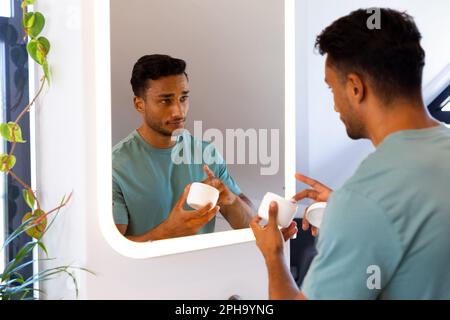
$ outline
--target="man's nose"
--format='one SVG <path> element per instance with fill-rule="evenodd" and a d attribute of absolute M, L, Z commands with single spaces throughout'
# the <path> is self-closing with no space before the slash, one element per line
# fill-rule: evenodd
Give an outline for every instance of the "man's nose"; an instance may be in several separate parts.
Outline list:
<path fill-rule="evenodd" d="M 182 102 L 178 101 L 175 105 L 173 109 L 173 113 L 172 116 L 178 118 L 184 118 L 185 116 L 185 108 Z"/>

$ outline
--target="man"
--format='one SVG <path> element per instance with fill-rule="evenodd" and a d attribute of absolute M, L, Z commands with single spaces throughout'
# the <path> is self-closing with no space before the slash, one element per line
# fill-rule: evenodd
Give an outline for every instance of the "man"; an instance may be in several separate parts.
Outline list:
<path fill-rule="evenodd" d="M 139 59 L 133 69 L 131 83 L 135 95 L 134 106 L 142 117 L 142 125 L 113 148 L 113 211 L 115 223 L 120 232 L 132 241 L 143 242 L 213 232 L 216 214 L 219 210 L 234 229 L 248 227 L 252 217 L 251 203 L 241 191 L 229 173 L 223 159 L 213 146 L 195 138 L 186 132 L 179 134 L 184 127 L 189 107 L 189 87 L 185 61 L 165 55 L 148 55 Z M 185 203 L 189 192 L 189 183 L 201 181 L 218 189 L 220 193 L 217 207 L 210 204 L 198 210 L 190 210 Z M 196 163 L 194 158 L 196 154 L 204 155 L 201 163 Z M 177 163 L 180 153 L 187 162 Z"/>
<path fill-rule="evenodd" d="M 269 294 L 271 299 L 450 299 L 450 148 L 450 130 L 430 118 L 426 111 L 421 94 L 422 73 L 425 54 L 420 45 L 421 36 L 413 20 L 409 15 L 388 9 L 380 9 L 381 29 L 367 29 L 366 22 L 370 14 L 365 10 L 358 10 L 334 22 L 317 37 L 316 45 L 322 55 L 326 53 L 325 80 L 333 92 L 336 111 L 345 125 L 349 137 L 353 139 L 370 139 L 376 148 L 361 164 L 353 176 L 340 189 L 333 191 L 317 181 L 298 174 L 297 179 L 311 186 L 294 197 L 298 201 L 307 198 L 328 203 L 318 238 L 317 253 L 299 291 L 283 259 L 283 240 L 275 222 L 277 211 L 276 205 L 272 205 L 269 223 L 264 227 L 259 225 L 259 218 L 255 218 L 251 224 L 257 243 L 265 258 L 269 275 Z"/>

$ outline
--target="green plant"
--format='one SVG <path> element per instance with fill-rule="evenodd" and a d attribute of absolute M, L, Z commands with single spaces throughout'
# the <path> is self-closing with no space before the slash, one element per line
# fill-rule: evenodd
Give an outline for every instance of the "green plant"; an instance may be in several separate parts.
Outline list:
<path fill-rule="evenodd" d="M 84 268 L 71 266 L 63 266 L 42 270 L 35 274 L 27 278 L 23 277 L 20 271 L 29 265 L 40 261 L 53 260 L 48 258 L 40 259 L 36 259 L 29 261 L 23 261 L 32 254 L 36 246 L 40 247 L 48 257 L 47 249 L 42 241 L 42 237 L 51 226 L 55 219 L 60 209 L 66 205 L 70 199 L 70 195 L 67 201 L 63 198 L 59 207 L 56 208 L 56 214 L 49 226 L 42 227 L 46 223 L 42 222 L 36 223 L 36 221 L 46 213 L 41 213 L 41 216 L 35 217 L 31 215 L 26 215 L 25 221 L 8 237 L 3 245 L 2 249 L 6 248 L 7 246 L 24 233 L 32 234 L 35 239 L 23 245 L 14 258 L 8 263 L 0 276 L 0 299 L 4 300 L 21 299 L 34 299 L 34 297 L 29 297 L 30 293 L 36 291 L 43 293 L 42 290 L 34 288 L 34 283 L 50 280 L 56 276 L 62 274 L 66 274 L 72 279 L 75 286 L 76 294 L 78 298 L 78 288 L 77 281 L 72 271 L 75 269 L 86 271 L 92 274 L 92 272 Z M 38 230 L 41 226 L 43 230 Z"/>
<path fill-rule="evenodd" d="M 38 246 L 48 256 L 46 248 L 42 242 L 42 238 L 52 224 L 61 209 L 67 205 L 70 200 L 72 192 L 68 197 L 64 196 L 60 204 L 55 208 L 47 211 L 43 210 L 35 191 L 12 171 L 17 161 L 14 153 L 17 143 L 27 143 L 22 137 L 22 131 L 19 124 L 22 119 L 35 103 L 42 92 L 46 83 L 50 86 L 50 72 L 47 57 L 50 51 L 50 41 L 41 35 L 45 25 L 45 16 L 39 12 L 27 12 L 27 6 L 35 4 L 35 0 L 23 0 L 21 4 L 23 21 L 24 39 L 28 38 L 27 51 L 30 57 L 40 65 L 44 74 L 40 81 L 39 89 L 33 99 L 23 110 L 14 122 L 0 124 L 0 133 L 4 140 L 12 144 L 9 154 L 0 154 L 0 171 L 9 175 L 23 186 L 22 193 L 25 201 L 30 208 L 30 212 L 24 214 L 21 225 L 8 237 L 3 245 L 2 250 L 7 248 L 14 240 L 24 233 L 29 234 L 33 239 L 21 247 L 14 258 L 7 264 L 0 276 L 0 299 L 4 300 L 13 299 L 28 299 L 30 293 L 34 291 L 34 284 L 41 281 L 46 281 L 62 273 L 71 277 L 74 282 L 77 296 L 78 296 L 78 288 L 76 279 L 71 269 L 77 269 L 91 272 L 84 268 L 69 266 L 62 266 L 41 271 L 26 279 L 19 272 L 30 264 L 49 259 L 37 259 L 25 262 L 28 257 L 32 256 L 33 250 Z M 52 214 L 56 214 L 49 225 L 48 218 Z"/>

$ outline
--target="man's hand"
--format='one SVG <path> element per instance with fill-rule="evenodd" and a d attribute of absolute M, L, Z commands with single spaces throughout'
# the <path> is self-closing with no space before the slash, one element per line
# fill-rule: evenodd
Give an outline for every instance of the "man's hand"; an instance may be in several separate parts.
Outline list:
<path fill-rule="evenodd" d="M 183 236 L 194 235 L 217 214 L 220 208 L 219 206 L 213 207 L 211 203 L 200 209 L 193 211 L 184 210 L 183 206 L 186 201 L 189 192 L 190 186 L 189 184 L 185 189 L 183 194 L 169 215 L 166 221 L 163 223 L 169 234 L 174 235 L 171 237 L 179 237 Z"/>
<path fill-rule="evenodd" d="M 298 193 L 293 197 L 296 201 L 300 201 L 306 198 L 312 199 L 317 202 L 327 202 L 333 190 L 319 182 L 315 180 L 301 174 L 297 173 L 295 176 L 297 180 L 310 186 L 313 189 L 305 189 Z M 306 212 L 308 208 L 306 207 L 304 217 L 302 220 L 302 228 L 305 232 L 308 230 L 310 225 L 308 221 L 306 216 Z M 311 230 L 313 236 L 317 236 L 319 230 L 315 227 L 312 227 Z"/>
<path fill-rule="evenodd" d="M 206 165 L 204 165 L 203 168 L 207 176 L 207 179 L 201 182 L 207 184 L 215 188 L 219 191 L 219 195 L 218 204 L 221 205 L 229 205 L 233 204 L 236 200 L 237 196 L 232 192 L 228 189 L 228 188 L 223 182 L 223 181 L 216 177 L 215 176 L 211 169 Z"/>
<path fill-rule="evenodd" d="M 259 225 L 261 218 L 259 217 L 254 218 L 250 225 L 255 236 L 257 245 L 264 257 L 268 271 L 269 285 L 269 299 L 281 299 L 285 300 L 292 299 L 305 299 L 304 295 L 299 291 L 298 287 L 291 274 L 283 255 L 284 241 L 290 238 L 296 230 L 295 222 L 285 229 L 286 234 L 278 229 L 277 223 L 278 207 L 276 202 L 272 202 L 269 207 L 269 220 L 266 226 Z"/>
<path fill-rule="evenodd" d="M 294 221 L 292 221 L 290 225 L 286 228 L 284 228 L 280 229 L 281 232 L 283 236 L 284 241 L 290 240 L 293 236 L 297 234 L 298 230 L 297 227 L 297 223 Z"/>
<path fill-rule="evenodd" d="M 283 255 L 284 243 L 285 237 L 279 229 L 277 223 L 278 207 L 276 202 L 271 202 L 269 209 L 269 219 L 267 225 L 263 226 L 260 225 L 261 217 L 257 216 L 254 218 L 250 224 L 250 226 L 255 236 L 257 245 L 266 260 L 267 261 L 275 257 L 275 258 L 279 257 Z"/>

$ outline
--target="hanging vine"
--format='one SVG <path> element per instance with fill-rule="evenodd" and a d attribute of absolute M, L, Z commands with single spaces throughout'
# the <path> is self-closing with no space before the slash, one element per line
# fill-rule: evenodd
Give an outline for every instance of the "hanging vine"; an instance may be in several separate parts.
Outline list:
<path fill-rule="evenodd" d="M 76 269 L 93 273 L 85 268 L 69 266 L 63 266 L 42 270 L 28 278 L 24 278 L 19 271 L 32 263 L 48 259 L 39 259 L 26 262 L 25 258 L 30 256 L 37 245 L 40 249 L 47 254 L 46 248 L 41 240 L 43 236 L 53 223 L 48 224 L 48 217 L 52 214 L 57 215 L 61 209 L 67 205 L 70 200 L 72 192 L 68 197 L 64 196 L 58 206 L 49 210 L 44 210 L 35 191 L 16 174 L 13 170 L 17 160 L 14 154 L 17 144 L 27 143 L 23 138 L 20 123 L 24 116 L 29 112 L 41 95 L 46 84 L 50 86 L 51 81 L 49 64 L 47 59 L 51 46 L 50 41 L 41 34 L 44 28 L 46 20 L 42 13 L 28 10 L 28 5 L 34 5 L 37 0 L 23 0 L 21 4 L 24 36 L 24 43 L 28 40 L 27 51 L 30 57 L 41 67 L 43 75 L 39 82 L 39 89 L 29 104 L 25 106 L 15 121 L 0 124 L 0 134 L 11 146 L 9 153 L 0 155 L 0 170 L 13 178 L 23 187 L 22 194 L 24 199 L 31 211 L 23 214 L 22 224 L 8 236 L 1 249 L 4 249 L 22 234 L 26 233 L 34 239 L 23 246 L 0 273 L 0 299 L 4 300 L 13 299 L 29 299 L 29 293 L 35 291 L 34 284 L 38 282 L 48 280 L 61 273 L 67 274 L 73 280 L 78 297 L 78 290 L 77 282 L 72 269 Z"/>
<path fill-rule="evenodd" d="M 22 137 L 22 131 L 20 126 L 20 122 L 26 114 L 30 112 L 31 108 L 35 105 L 36 101 L 41 95 L 46 84 L 50 85 L 51 79 L 49 66 L 47 58 L 51 48 L 50 41 L 45 37 L 41 35 L 45 25 L 45 16 L 40 12 L 27 12 L 27 7 L 34 4 L 36 0 L 23 0 L 21 5 L 24 35 L 25 41 L 28 37 L 27 51 L 30 57 L 41 67 L 44 74 L 40 80 L 39 88 L 36 94 L 29 104 L 25 107 L 14 122 L 4 123 L 0 124 L 0 133 L 2 137 L 12 145 L 8 154 L 0 154 L 0 171 L 5 172 L 17 181 L 24 188 L 22 192 L 25 201 L 32 211 L 24 214 L 23 222 L 31 219 L 34 227 L 27 229 L 26 233 L 34 238 L 39 239 L 45 231 L 47 226 L 47 217 L 52 213 L 57 211 L 66 205 L 71 198 L 71 194 L 57 207 L 47 212 L 43 210 L 35 191 L 14 173 L 13 169 L 17 160 L 14 154 L 17 143 L 27 143 Z"/>

